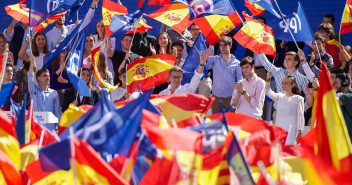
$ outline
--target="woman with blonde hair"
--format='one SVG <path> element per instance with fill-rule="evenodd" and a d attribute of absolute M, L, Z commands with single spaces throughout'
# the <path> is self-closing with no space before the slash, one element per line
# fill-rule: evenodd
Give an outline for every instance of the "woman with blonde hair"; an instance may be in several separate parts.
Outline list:
<path fill-rule="evenodd" d="M 12 63 L 10 64 L 14 65 L 14 60 L 12 52 L 9 51 L 6 37 L 5 36 L 3 33 L 0 33 L 0 55 L 5 54 L 3 53 L 8 53 L 8 55 L 7 62 Z"/>

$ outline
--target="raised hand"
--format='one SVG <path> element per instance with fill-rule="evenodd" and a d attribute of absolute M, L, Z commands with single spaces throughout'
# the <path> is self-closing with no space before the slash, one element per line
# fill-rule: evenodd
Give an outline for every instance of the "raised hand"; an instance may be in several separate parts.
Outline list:
<path fill-rule="evenodd" d="M 157 54 L 156 53 L 156 51 L 153 45 L 151 43 L 149 44 L 150 48 L 150 51 L 152 54 L 153 55 Z"/>
<path fill-rule="evenodd" d="M 207 60 L 210 55 L 210 53 L 211 53 L 209 48 L 205 49 L 205 51 L 200 53 L 200 63 L 204 64 L 206 60 Z"/>

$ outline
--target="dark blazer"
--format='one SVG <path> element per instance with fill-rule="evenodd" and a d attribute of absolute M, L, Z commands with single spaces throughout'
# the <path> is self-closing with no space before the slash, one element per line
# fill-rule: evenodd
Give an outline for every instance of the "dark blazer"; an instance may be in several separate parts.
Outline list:
<path fill-rule="evenodd" d="M 93 96 L 88 97 L 84 97 L 83 96 L 82 103 L 79 97 L 78 99 L 78 105 L 76 106 L 84 105 L 82 104 L 94 105 L 99 101 L 100 97 L 98 92 L 96 89 L 92 89 L 91 91 L 91 95 Z M 70 103 L 71 103 L 76 99 L 77 95 L 76 90 L 75 92 L 74 88 L 72 88 L 70 89 L 65 91 L 63 103 L 62 108 L 62 112 L 63 112 L 68 108 Z"/>
<path fill-rule="evenodd" d="M 14 65 L 17 65 L 18 55 L 19 52 L 22 46 L 22 42 L 24 37 L 24 33 L 25 31 L 23 27 L 24 26 L 19 25 L 14 28 L 14 34 L 11 41 L 9 46 L 9 50 L 13 53 L 14 61 Z"/>

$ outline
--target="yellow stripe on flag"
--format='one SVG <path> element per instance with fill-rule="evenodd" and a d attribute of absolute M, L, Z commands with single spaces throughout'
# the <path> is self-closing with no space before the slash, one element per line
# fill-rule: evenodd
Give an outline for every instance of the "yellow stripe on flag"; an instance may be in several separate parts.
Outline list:
<path fill-rule="evenodd" d="M 263 26 L 259 23 L 251 21 L 247 21 L 245 25 L 240 29 L 251 37 L 256 40 L 261 44 L 265 44 L 273 46 L 275 46 L 275 41 L 274 36 L 270 33 L 266 32 L 266 31 Z M 276 51 L 276 49 L 277 48 L 273 47 L 273 50 Z"/>
<path fill-rule="evenodd" d="M 170 10 L 165 12 L 159 16 L 154 18 L 154 19 L 159 21 L 169 26 L 170 27 L 174 26 L 178 24 L 184 20 L 188 15 L 189 14 L 189 10 L 186 8 L 184 9 L 180 9 Z"/>
<path fill-rule="evenodd" d="M 18 140 L 1 128 L 0 129 L 0 150 L 4 152 L 11 160 L 16 167 L 18 170 L 20 166 L 20 147 L 18 141 Z"/>

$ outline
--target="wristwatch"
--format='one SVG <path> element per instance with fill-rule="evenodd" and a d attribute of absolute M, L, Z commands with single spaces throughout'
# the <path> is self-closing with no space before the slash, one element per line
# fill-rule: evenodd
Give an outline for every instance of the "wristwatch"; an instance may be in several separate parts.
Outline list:
<path fill-rule="evenodd" d="M 246 94 L 246 91 L 244 91 L 240 94 L 242 95 Z"/>

